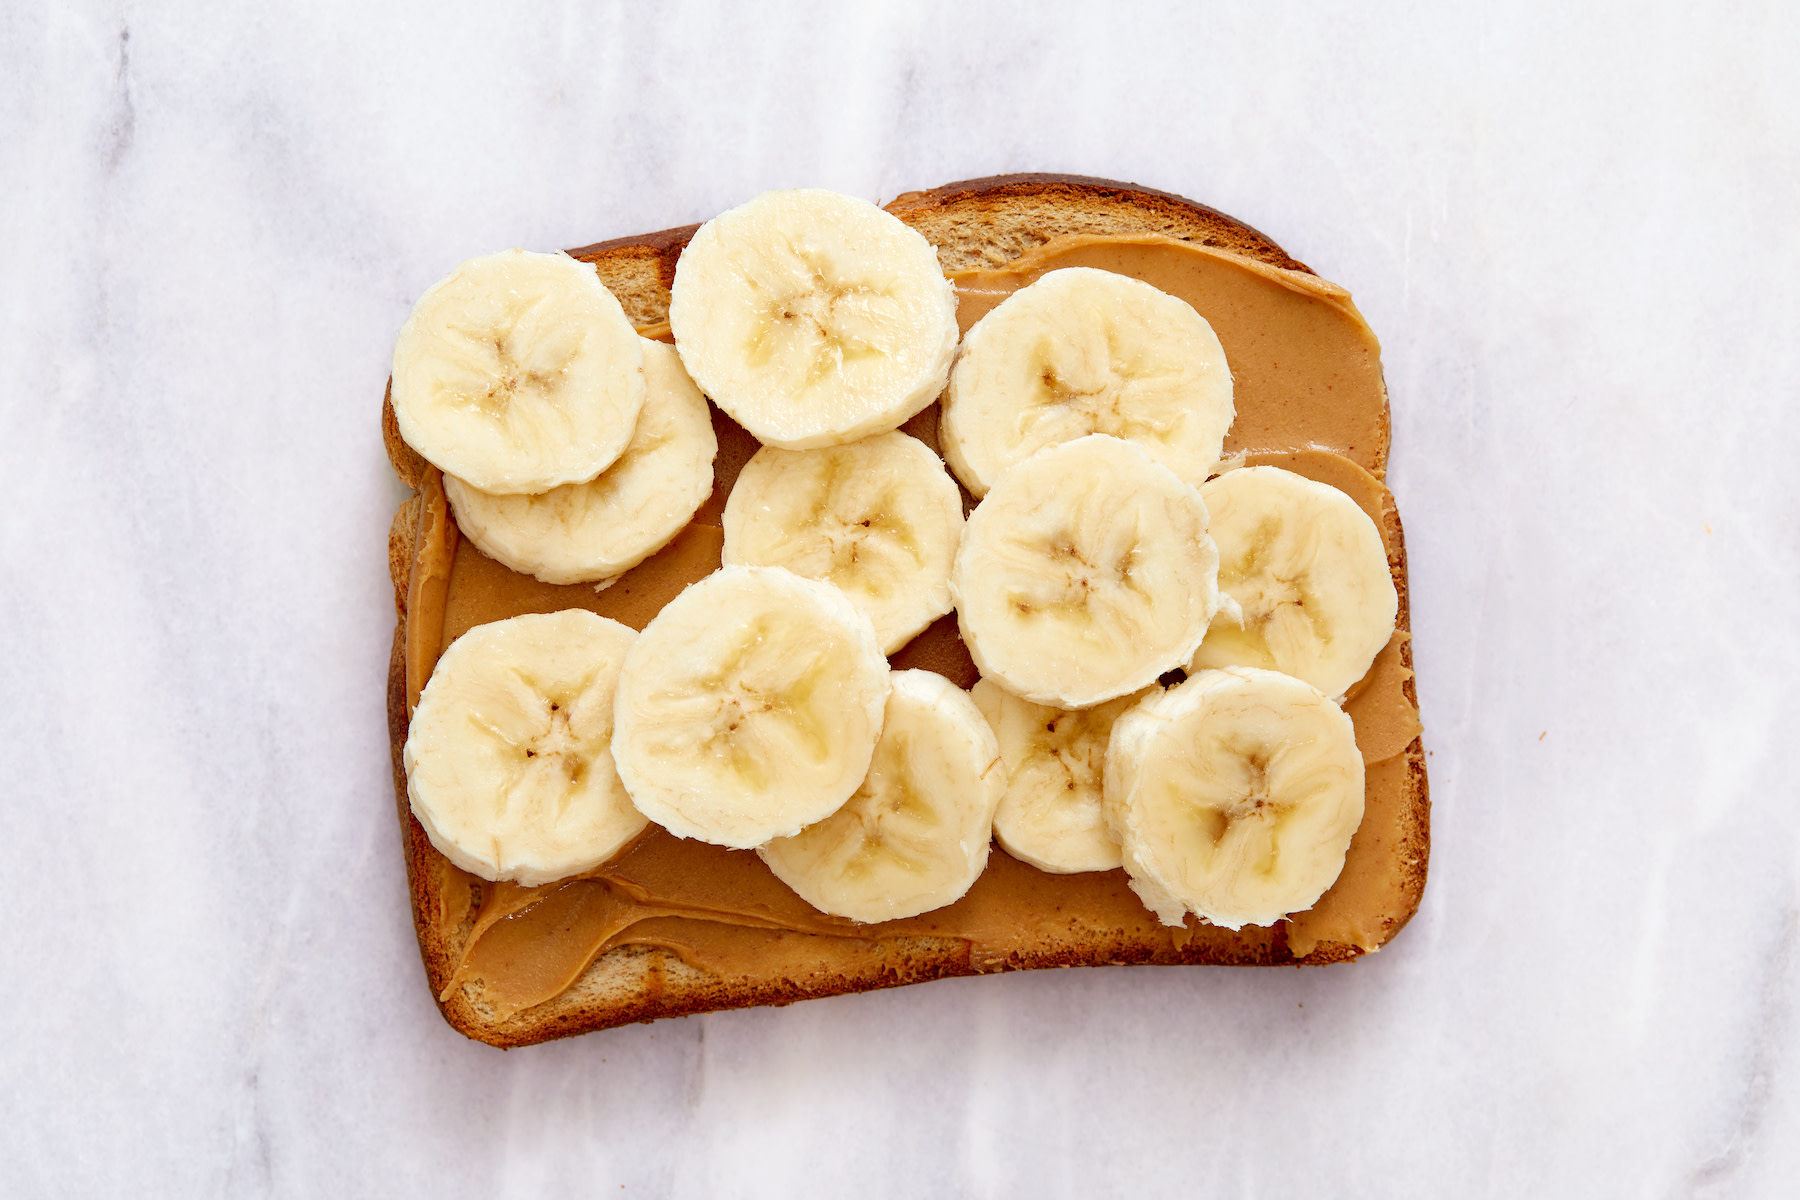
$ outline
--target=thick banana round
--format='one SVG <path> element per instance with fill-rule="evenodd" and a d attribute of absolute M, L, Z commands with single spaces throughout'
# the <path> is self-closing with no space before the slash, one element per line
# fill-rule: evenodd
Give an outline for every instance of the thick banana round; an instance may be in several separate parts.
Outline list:
<path fill-rule="evenodd" d="M 677 535 L 712 492 L 717 443 L 707 402 L 685 372 L 672 345 L 642 339 L 647 393 L 632 439 L 619 459 L 591 481 L 560 486 L 538 495 L 492 495 L 447 474 L 443 482 L 461 531 L 492 559 L 551 584 L 567 584 L 611 578 L 636 565 Z"/>
<path fill-rule="evenodd" d="M 1241 619 L 1218 613 L 1191 664 L 1191 670 L 1230 666 L 1261 667 L 1301 678 L 1331 697 L 1340 697 L 1365 674 L 1396 628 L 1398 601 L 1380 532 L 1366 513 L 1340 490 L 1274 466 L 1230 470 L 1201 487 L 1219 554 L 1219 585 L 1241 608 Z"/>
<path fill-rule="evenodd" d="M 724 567 L 682 592 L 647 625 L 626 657 L 616 697 L 613 754 L 628 793 L 641 812 L 676 835 L 735 848 L 751 848 L 829 816 L 852 795 L 868 770 L 889 688 L 889 671 L 869 621 L 836 589 L 777 567 Z"/>
<path fill-rule="evenodd" d="M 560 485 L 591 479 L 618 459 L 630 441 L 646 391 L 639 338 L 592 266 L 562 255 L 512 250 L 466 262 L 420 297 L 397 339 L 392 366 L 391 400 L 402 439 L 441 470 L 491 494 L 538 493 Z"/>
<path fill-rule="evenodd" d="M 1208 322 L 1186 302 L 1130 277 L 1088 267 L 1053 270 L 1006 299 L 969 330 L 951 373 L 939 430 L 946 460 L 972 494 L 982 497 L 1005 470 L 1047 447 L 1098 432 L 1132 441 L 1186 482 L 1198 486 L 1215 466 L 1234 416 L 1232 380 L 1221 343 Z"/>
<path fill-rule="evenodd" d="M 688 371 L 716 404 L 765 444 L 798 450 L 838 444 L 897 427 L 936 398 L 946 381 L 958 336 L 955 296 L 928 241 L 894 217 L 866 201 L 819 189 L 768 192 L 704 224 L 682 252 L 671 291 L 668 320 Z"/>
<path fill-rule="evenodd" d="M 1142 699 L 1143 693 L 1122 697 L 1088 709 L 1071 711 L 1034 704 L 1016 697 L 988 679 L 980 679 L 970 695 L 995 732 L 1007 774 L 1007 788 L 994 817 L 995 838 L 1010 855 L 1041 870 L 1060 874 L 1112 870 L 1121 866 L 1120 846 L 1105 824 L 1102 805 L 1105 752 L 1114 720 Z"/>
<path fill-rule="evenodd" d="M 937 456 L 919 440 L 893 430 L 843 446 L 800 451 L 763 447 L 739 474 L 723 514 L 723 559 L 726 564 L 774 565 L 836 586 L 870 617 L 885 654 L 894 653 L 938 617 L 950 611 L 949 576 L 964 524 L 960 492 Z"/>
<path fill-rule="evenodd" d="M 1191 657 L 1217 607 L 1217 553 L 1207 533 L 1207 512 L 1197 492 L 1132 444 L 1107 436 L 1093 435 L 1044 450 L 1006 473 L 970 515 L 950 583 L 962 636 L 980 673 L 1031 702 L 1067 709 L 1085 708 L 1144 688 Z"/>
<path fill-rule="evenodd" d="M 1295 678 L 1259 669 L 1235 668 L 1203 672 L 1126 712 L 1114 724 L 1105 761 L 1104 806 L 1109 827 L 1119 840 L 1130 886 L 1165 925 L 1182 925 L 1189 911 L 1218 926 L 1271 925 L 1285 915 L 1310 908 L 1338 877 L 1364 808 L 1364 771 L 1350 719 L 1317 689 Z"/>
<path fill-rule="evenodd" d="M 851 799 L 832 816 L 759 848 L 758 854 L 780 880 L 821 911 L 870 923 L 913 916 L 953 903 L 967 892 L 987 864 L 994 812 L 1005 783 L 995 737 L 967 694 L 936 673 L 912 670 L 893 673 L 883 730 L 866 777 Z"/>
<path fill-rule="evenodd" d="M 483 878 L 534 886 L 586 871 L 606 861 L 644 828 L 647 822 L 630 801 L 614 768 L 611 750 L 614 692 L 625 655 L 637 635 L 625 625 L 583 610 L 521 616 L 471 628 L 443 652 L 418 702 L 403 753 L 411 807 L 433 844 L 456 865 Z"/>

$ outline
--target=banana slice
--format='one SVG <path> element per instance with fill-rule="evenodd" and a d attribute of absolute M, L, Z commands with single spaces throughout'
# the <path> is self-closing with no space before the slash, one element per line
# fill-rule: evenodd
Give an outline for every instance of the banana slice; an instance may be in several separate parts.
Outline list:
<path fill-rule="evenodd" d="M 614 693 L 623 660 L 636 635 L 629 627 L 580 609 L 553 613 L 526 615 L 471 628 L 444 651 L 418 701 L 403 752 L 410 805 L 433 845 L 458 866 L 481 877 L 535 886 L 585 871 L 604 863 L 648 824 L 631 803 L 615 771 L 611 751 Z"/>
<path fill-rule="evenodd" d="M 1102 805 L 1105 752 L 1114 720 L 1149 693 L 1122 697 L 1088 709 L 1071 711 L 1034 704 L 1016 697 L 988 679 L 980 679 L 970 695 L 995 732 L 1009 780 L 994 819 L 994 836 L 1010 855 L 1041 870 L 1061 874 L 1113 870 L 1121 865 L 1120 846 L 1105 824 Z"/>
<path fill-rule="evenodd" d="M 801 451 L 764 447 L 751 458 L 736 481 L 723 514 L 723 562 L 777 566 L 837 586 L 871 619 L 885 654 L 894 653 L 938 617 L 950 611 L 949 576 L 964 524 L 960 492 L 937 456 L 919 440 L 893 430 L 843 446 Z"/>
<path fill-rule="evenodd" d="M 763 443 L 796 450 L 837 444 L 896 428 L 936 398 L 947 378 L 958 336 L 955 295 L 929 242 L 891 215 L 866 201 L 823 190 L 769 192 L 704 224 L 681 254 L 671 293 L 668 319 L 684 363 L 703 391 Z"/>
<path fill-rule="evenodd" d="M 1091 268 L 1053 270 L 1006 299 L 969 330 L 951 373 L 939 431 L 946 460 L 972 494 L 982 497 L 1005 470 L 1046 447 L 1098 432 L 1132 441 L 1186 482 L 1198 486 L 1215 466 L 1234 415 L 1232 380 L 1221 343 L 1208 322 L 1184 301 L 1134 278 Z"/>
<path fill-rule="evenodd" d="M 512 569 L 556 585 L 616 577 L 668 543 L 685 526 L 712 491 L 717 442 L 707 401 L 688 377 L 672 345 L 641 340 L 647 393 L 632 439 L 619 459 L 595 478 L 534 495 L 491 495 L 447 474 L 443 483 L 462 532 L 490 557 Z"/>
<path fill-rule="evenodd" d="M 1005 785 L 995 737 L 968 694 L 933 672 L 910 670 L 893 673 L 882 733 L 866 778 L 848 802 L 834 814 L 791 837 L 776 839 L 757 852 L 778 878 L 820 911 L 870 923 L 913 916 L 953 903 L 967 892 L 986 866 L 995 809 Z"/>
<path fill-rule="evenodd" d="M 1216 551 L 1207 533 L 1207 512 L 1197 492 L 1132 444 L 1105 435 L 1093 435 L 1044 450 L 1007 472 L 969 517 L 950 583 L 962 636 L 979 671 L 1027 701 L 1077 710 L 1140 690 L 1191 657 L 1218 605 Z"/>
<path fill-rule="evenodd" d="M 613 753 L 621 779 L 639 810 L 675 835 L 735 848 L 750 848 L 828 817 L 850 797 L 868 770 L 889 689 L 888 668 L 868 619 L 837 589 L 774 567 L 725 566 L 684 591 L 647 625 L 626 657 L 617 692 Z"/>
<path fill-rule="evenodd" d="M 1364 771 L 1350 719 L 1317 689 L 1297 679 L 1257 668 L 1208 670 L 1126 712 L 1114 724 L 1106 759 L 1103 802 L 1109 826 L 1120 841 L 1130 886 L 1165 925 L 1182 925 L 1189 910 L 1218 926 L 1271 925 L 1282 917 L 1311 907 L 1338 876 L 1364 808 Z"/>
<path fill-rule="evenodd" d="M 1216 616 L 1189 669 L 1247 665 L 1274 670 L 1305 680 L 1329 696 L 1340 697 L 1365 674 L 1396 628 L 1398 601 L 1380 532 L 1366 513 L 1340 490 L 1274 466 L 1229 470 L 1200 489 L 1211 517 L 1211 532 L 1219 550 L 1219 585 L 1241 607 L 1241 617 Z"/>
<path fill-rule="evenodd" d="M 591 479 L 618 459 L 630 441 L 646 392 L 639 338 L 593 267 L 563 255 L 512 250 L 466 262 L 420 297 L 399 336 L 393 357 L 391 399 L 402 439 L 441 470 L 491 494 L 538 493 L 560 485 Z"/>

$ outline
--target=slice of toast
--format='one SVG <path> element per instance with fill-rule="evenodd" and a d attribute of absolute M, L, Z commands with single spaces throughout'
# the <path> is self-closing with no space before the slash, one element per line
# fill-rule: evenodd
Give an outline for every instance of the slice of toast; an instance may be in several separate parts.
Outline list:
<path fill-rule="evenodd" d="M 389 678 L 389 720 L 395 785 L 415 921 L 429 984 L 449 1024 L 470 1037 L 499 1046 L 516 1046 L 656 1017 L 798 1000 L 988 971 L 1151 962 L 1235 965 L 1317 964 L 1348 960 L 1386 944 L 1416 910 L 1424 887 L 1429 844 L 1429 803 L 1411 665 L 1404 543 L 1392 497 L 1379 482 L 1386 460 L 1387 408 L 1381 392 L 1377 444 L 1359 446 L 1355 462 L 1299 444 L 1244 446 L 1252 462 L 1274 462 L 1344 488 L 1368 510 L 1382 531 L 1400 598 L 1399 632 L 1364 682 L 1402 715 L 1385 726 L 1391 746 L 1366 747 L 1372 802 L 1338 885 L 1307 915 L 1274 927 L 1227 931 L 1194 921 L 1179 931 L 1158 926 L 1124 887 L 1122 872 L 1077 876 L 1044 875 L 995 849 L 980 888 L 1005 888 L 1011 907 L 956 906 L 897 927 L 842 931 L 815 923 L 735 925 L 641 909 L 640 936 L 618 932 L 589 960 L 575 943 L 542 944 L 545 960 L 563 961 L 570 979 L 539 1004 L 514 1009 L 475 971 L 457 972 L 472 936 L 522 901 L 454 868 L 432 847 L 409 809 L 401 757 L 411 707 L 439 651 L 480 608 L 454 602 L 452 576 L 466 592 L 500 582 L 510 612 L 600 606 L 637 628 L 688 578 L 704 572 L 717 548 L 704 537 L 685 538 L 602 594 L 585 587 L 554 588 L 512 575 L 460 542 L 436 471 L 400 440 L 390 405 L 384 405 L 384 436 L 395 471 L 417 494 L 403 503 L 390 532 L 390 565 L 399 617 Z M 1178 197 L 1103 180 L 1051 175 L 1015 175 L 976 180 L 900 196 L 887 207 L 935 244 L 947 273 L 1004 268 L 1059 238 L 1174 239 L 1286 272 L 1311 273 L 1267 237 L 1221 213 Z M 571 250 L 595 266 L 642 334 L 665 337 L 669 289 L 681 250 L 697 227 L 690 226 Z M 895 656 L 895 666 L 927 666 L 968 687 L 974 678 L 951 617 Z M 715 494 L 689 533 L 705 534 L 754 441 L 717 413 L 721 450 Z M 694 843 L 680 843 L 692 862 L 760 884 L 737 852 L 708 859 Z M 907 428 L 935 445 L 935 405 Z M 508 953 L 530 957 L 538 944 L 516 939 Z M 548 919 L 534 938 L 564 936 Z M 1376 704 L 1354 689 L 1347 707 Z M 602 900 L 604 882 L 586 881 Z"/>

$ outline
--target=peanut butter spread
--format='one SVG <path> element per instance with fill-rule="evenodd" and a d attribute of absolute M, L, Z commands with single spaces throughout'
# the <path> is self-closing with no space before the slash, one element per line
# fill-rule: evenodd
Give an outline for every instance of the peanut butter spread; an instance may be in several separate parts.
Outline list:
<path fill-rule="evenodd" d="M 1204 247 L 1157 237 L 1101 237 L 1089 235 L 1055 239 L 1000 270 L 953 275 L 959 297 L 959 322 L 964 330 L 1007 296 L 1050 270 L 1088 266 L 1134 277 L 1190 302 L 1218 335 L 1232 373 L 1236 414 L 1225 443 L 1225 453 L 1329 447 L 1379 477 L 1384 477 L 1389 440 L 1389 418 L 1378 341 L 1344 289 L 1309 274 L 1277 268 Z"/>
<path fill-rule="evenodd" d="M 887 939 L 941 939 L 965 945 L 972 970 L 1056 963 L 1060 946 L 1113 947 L 1119 962 L 1205 946 L 1208 962 L 1298 961 L 1326 943 L 1373 951 L 1390 938 L 1417 902 L 1399 848 L 1407 844 L 1409 777 L 1420 727 L 1413 697 L 1404 588 L 1399 630 L 1345 702 L 1366 767 L 1365 813 L 1338 881 L 1313 908 L 1277 928 L 1227 931 L 1190 919 L 1186 928 L 1162 927 L 1128 888 L 1124 872 L 1048 875 L 993 849 L 986 869 L 962 901 L 915 918 L 869 926 L 819 913 L 776 880 L 755 855 L 677 838 L 654 826 L 612 860 L 585 877 L 535 888 L 480 881 L 430 851 L 434 905 L 421 917 L 461 953 L 443 991 L 479 982 L 482 1000 L 501 1018 L 554 997 L 574 984 L 596 957 L 627 944 L 659 947 L 724 980 L 788 971 L 815 974 L 866 956 Z M 954 275 L 963 331 L 1008 294 L 1053 268 L 1087 265 L 1135 276 L 1191 303 L 1218 332 L 1233 372 L 1237 413 L 1226 448 L 1251 465 L 1277 465 L 1344 490 L 1376 521 L 1397 570 L 1404 562 L 1392 497 L 1378 477 L 1385 467 L 1389 425 L 1377 342 L 1342 289 L 1312 277 L 1166 239 L 1081 237 L 1051 241 L 1006 269 Z M 442 649 L 471 626 L 526 613 L 583 607 L 641 630 L 669 599 L 720 566 L 719 514 L 739 470 L 758 446 L 746 432 L 715 411 L 719 448 L 713 497 L 672 544 L 608 586 L 545 584 L 502 567 L 459 537 L 436 470 L 427 472 L 408 588 L 404 633 L 406 702 L 409 714 Z M 966 689 L 978 676 L 950 615 L 891 657 L 893 667 L 933 669 Z M 935 405 L 905 427 L 936 449 Z"/>

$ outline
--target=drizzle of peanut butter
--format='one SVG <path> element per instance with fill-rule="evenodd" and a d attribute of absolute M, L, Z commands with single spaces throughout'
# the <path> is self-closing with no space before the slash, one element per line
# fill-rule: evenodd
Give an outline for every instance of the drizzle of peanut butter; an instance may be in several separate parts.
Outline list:
<path fill-rule="evenodd" d="M 804 983 L 866 961 L 894 938 L 965 945 L 970 970 L 1055 963 L 1063 950 L 1115 945 L 1122 961 L 1202 945 L 1210 961 L 1255 963 L 1302 958 L 1326 941 L 1376 950 L 1409 915 L 1408 868 L 1393 852 L 1406 835 L 1409 750 L 1419 732 L 1403 603 L 1402 626 L 1346 702 L 1366 764 L 1365 815 L 1338 881 L 1315 906 L 1281 928 L 1226 931 L 1190 918 L 1185 928 L 1162 927 L 1128 888 L 1123 871 L 1050 876 L 993 849 L 987 868 L 966 896 L 951 906 L 907 920 L 866 926 L 817 912 L 782 885 L 752 853 L 681 840 L 655 827 L 588 876 L 536 888 L 484 883 L 437 859 L 436 904 L 427 916 L 452 943 L 475 913 L 446 992 L 479 980 L 482 1002 L 502 1018 L 552 998 L 576 982 L 595 958 L 620 945 L 653 945 L 725 980 L 778 977 Z M 1233 372 L 1237 416 L 1226 446 L 1250 465 L 1278 465 L 1346 491 L 1375 521 L 1396 564 L 1401 554 L 1392 498 L 1377 476 L 1385 469 L 1389 422 L 1376 341 L 1341 287 L 1169 239 L 1077 237 L 1051 241 L 1002 270 L 954 275 L 963 330 L 1011 292 L 1059 266 L 1093 266 L 1138 277 L 1190 302 L 1218 331 Z M 758 447 L 748 433 L 715 411 L 719 448 L 713 497 L 671 545 L 605 587 L 545 584 L 502 567 L 459 538 L 435 470 L 426 476 L 408 600 L 405 639 L 409 711 L 443 648 L 468 627 L 525 613 L 583 607 L 641 629 L 675 594 L 720 566 L 719 513 L 741 466 Z M 968 688 L 977 675 L 951 615 L 937 622 L 891 658 L 894 667 L 931 669 Z M 907 431 L 937 449 L 935 405 L 906 425 Z"/>

